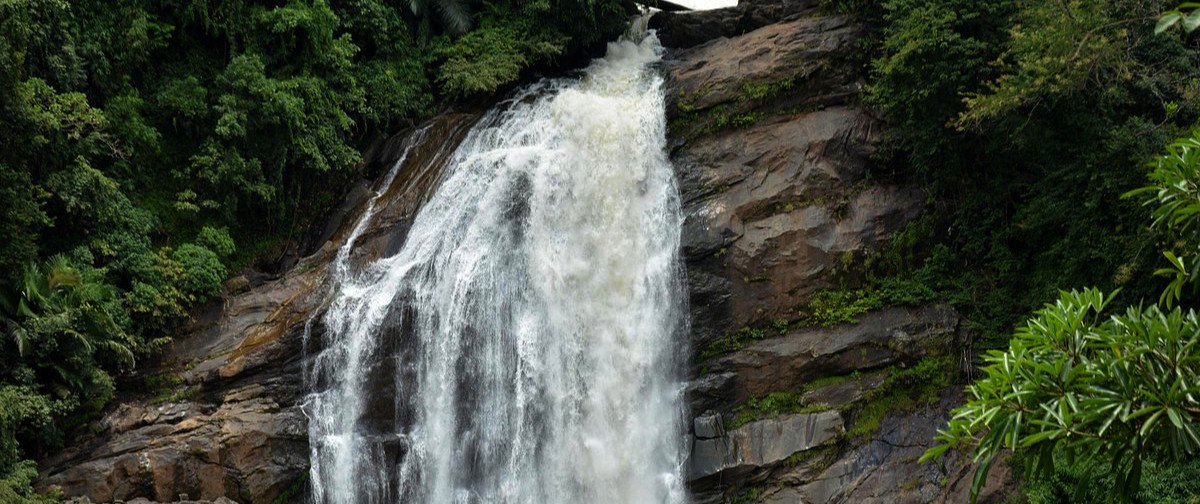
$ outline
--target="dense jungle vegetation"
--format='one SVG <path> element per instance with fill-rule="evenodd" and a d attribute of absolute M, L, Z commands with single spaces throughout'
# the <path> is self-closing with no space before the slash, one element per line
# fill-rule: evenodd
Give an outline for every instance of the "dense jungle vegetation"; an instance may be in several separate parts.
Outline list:
<path fill-rule="evenodd" d="M 217 296 L 229 271 L 277 258 L 317 213 L 333 203 L 343 182 L 359 175 L 360 151 L 373 140 L 432 114 L 447 102 L 468 95 L 491 92 L 516 80 L 523 70 L 573 55 L 622 31 L 635 5 L 627 0 L 171 0 L 0 0 L 0 331 L 0 502 L 35 499 L 28 484 L 36 474 L 31 458 L 61 445 L 73 429 L 89 422 L 114 395 L 114 379 L 154 353 L 187 320 L 189 308 Z"/>
<path fill-rule="evenodd" d="M 634 3 L 626 0 L 121 0 L 0 0 L 0 377 L 0 501 L 42 500 L 30 490 L 35 457 L 64 443 L 72 431 L 95 417 L 114 394 L 114 379 L 149 357 L 186 321 L 190 307 L 218 295 L 228 272 L 277 257 L 358 170 L 360 149 L 380 136 L 428 116 L 452 99 L 499 90 L 529 68 L 569 56 L 622 30 Z M 1155 21 L 1175 4 L 1158 0 L 830 0 L 826 7 L 852 13 L 873 28 L 860 59 L 870 84 L 864 99 L 893 125 L 877 176 L 900 173 L 926 184 L 937 210 L 904 234 L 909 246 L 879 258 L 874 275 L 916 283 L 950 300 L 972 320 L 990 364 L 962 418 L 943 441 L 983 448 L 982 460 L 1008 445 L 1030 469 L 1025 498 L 1031 502 L 1094 502 L 1116 496 L 1139 502 L 1181 502 L 1200 493 L 1196 399 L 1196 259 L 1200 144 L 1176 143 L 1200 121 L 1200 44 L 1182 29 L 1155 34 Z M 1102 388 L 1115 406 L 1080 400 Z M 1137 368 L 1166 351 L 1168 366 Z M 1146 380 L 1119 378 L 1136 368 Z M 1150 183 L 1151 191 L 1122 197 Z"/>
<path fill-rule="evenodd" d="M 976 352 L 985 352 L 982 377 L 969 388 L 969 403 L 958 410 L 928 460 L 954 447 L 969 449 L 980 466 L 975 484 L 978 490 L 995 458 L 1007 447 L 1027 475 L 1022 495 L 1012 499 L 1023 502 L 1194 502 L 1200 492 L 1200 473 L 1195 462 L 1200 420 L 1200 324 L 1196 323 L 1197 226 L 1200 143 L 1195 137 L 1166 145 L 1196 128 L 1200 103 L 1200 54 L 1191 32 L 1200 22 L 1200 14 L 1174 12 L 1155 30 L 1174 3 L 1146 0 L 1080 1 L 846 0 L 835 6 L 869 20 L 879 34 L 864 50 L 871 83 L 866 99 L 894 124 L 884 158 L 895 169 L 926 183 L 939 207 L 907 253 L 882 258 L 883 274 L 913 280 L 942 295 L 963 310 L 981 336 Z"/>

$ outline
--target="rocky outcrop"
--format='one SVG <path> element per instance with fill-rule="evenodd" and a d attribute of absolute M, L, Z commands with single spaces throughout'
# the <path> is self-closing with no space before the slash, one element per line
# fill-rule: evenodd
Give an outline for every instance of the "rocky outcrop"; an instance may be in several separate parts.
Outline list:
<path fill-rule="evenodd" d="M 845 258 L 875 250 L 923 210 L 923 191 L 911 186 L 864 183 L 879 130 L 876 120 L 850 99 L 860 87 L 853 75 L 838 68 L 835 62 L 852 48 L 861 30 L 843 18 L 806 18 L 765 27 L 734 39 L 719 38 L 694 48 L 671 52 L 666 67 L 673 104 L 672 134 L 681 144 L 673 153 L 685 207 L 684 248 L 693 295 L 692 311 L 697 344 L 704 345 L 735 328 L 763 320 L 791 317 L 812 292 L 829 286 L 829 271 Z"/>
<path fill-rule="evenodd" d="M 654 23 L 668 48 L 665 66 L 669 95 L 670 140 L 686 214 L 683 235 L 691 304 L 692 354 L 705 357 L 694 364 L 687 397 L 694 416 L 689 477 L 698 502 L 843 503 L 876 502 L 961 502 L 970 483 L 970 469 L 956 453 L 939 463 L 916 463 L 961 397 L 957 383 L 932 400 L 907 398 L 908 390 L 884 390 L 888 377 L 929 357 L 946 364 L 944 374 L 955 375 L 968 367 L 960 353 L 971 340 L 954 308 L 943 304 L 889 307 L 856 316 L 858 322 L 823 328 L 796 324 L 816 291 L 843 286 L 846 270 L 887 246 L 894 235 L 926 212 L 926 191 L 901 179 L 872 175 L 872 157 L 885 126 L 861 105 L 862 76 L 851 62 L 865 30 L 847 17 L 822 15 L 816 1 L 752 0 L 729 10 L 662 14 Z M 726 353 L 714 355 L 713 345 L 749 328 L 758 328 L 760 339 L 726 347 Z M 790 401 L 779 414 L 755 410 L 756 420 L 744 423 L 750 403 L 769 408 L 772 401 Z M 1004 474 L 994 475 L 983 501 L 1002 495 Z M 724 426 L 735 419 L 744 425 L 727 431 Z"/>
<path fill-rule="evenodd" d="M 309 454 L 307 422 L 303 412 L 304 381 L 303 356 L 314 351 L 327 292 L 331 260 L 362 215 L 374 190 L 363 180 L 343 205 L 332 213 L 331 223 L 316 235 L 316 249 L 279 278 L 250 280 L 242 276 L 227 283 L 227 296 L 197 319 L 188 335 L 174 339 L 158 367 L 143 372 L 142 380 L 156 384 L 150 394 L 138 394 L 124 398 L 92 427 L 96 434 L 41 462 L 40 490 L 59 489 L 66 496 L 104 502 L 146 498 L 159 501 L 232 499 L 242 503 L 269 504 L 286 491 L 293 494 L 306 489 Z M 376 201 L 376 211 L 359 237 L 350 264 L 355 268 L 378 256 L 393 252 L 403 240 L 408 221 L 425 198 L 453 149 L 474 120 L 474 115 L 449 114 L 436 118 L 424 128 L 398 135 L 369 154 L 371 161 L 386 170 L 402 156 L 407 161 L 398 169 L 396 181 Z M 428 140 L 414 143 L 417 134 Z"/>
<path fill-rule="evenodd" d="M 764 396 L 772 392 L 802 390 L 806 384 L 823 378 L 844 376 L 860 371 L 880 369 L 893 365 L 909 365 L 934 352 L 962 347 L 964 334 L 959 330 L 960 318 L 953 309 L 945 305 L 930 305 L 921 307 L 893 307 L 860 316 L 858 323 L 825 328 L 801 328 L 758 342 L 732 353 L 703 361 L 704 373 L 689 386 L 690 405 L 694 411 L 717 411 L 725 413 L 755 397 Z M 827 404 L 848 399 L 840 394 L 820 400 Z M 828 396 L 836 391 L 823 391 Z"/>
<path fill-rule="evenodd" d="M 690 475 L 693 480 L 699 480 L 720 474 L 727 476 L 783 462 L 794 454 L 819 447 L 835 440 L 846 432 L 841 414 L 837 411 L 828 410 L 812 414 L 801 413 L 753 422 L 726 434 L 720 427 L 707 433 L 697 427 L 690 460 Z M 696 424 L 720 425 L 720 416 L 709 415 L 696 418 Z M 718 434 L 717 436 L 705 437 L 705 434 Z"/>
<path fill-rule="evenodd" d="M 770 504 L 821 503 L 838 502 L 872 504 L 915 503 L 933 503 L 944 504 L 969 502 L 968 495 L 973 471 L 965 457 L 957 453 L 950 454 L 942 464 L 917 462 L 938 429 L 945 425 L 948 410 L 963 400 L 958 390 L 947 390 L 937 402 L 923 406 L 914 411 L 888 415 L 871 439 L 840 453 L 834 458 L 813 458 L 776 472 L 773 478 L 779 484 L 762 486 L 758 502 Z M 996 465 L 977 501 L 982 504 L 1002 502 L 1007 492 L 1006 482 L 1012 477 L 1007 466 L 1002 463 Z"/>

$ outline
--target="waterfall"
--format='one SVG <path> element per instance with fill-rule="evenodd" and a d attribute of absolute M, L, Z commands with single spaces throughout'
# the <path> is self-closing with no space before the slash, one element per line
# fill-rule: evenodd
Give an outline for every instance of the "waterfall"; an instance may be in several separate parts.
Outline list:
<path fill-rule="evenodd" d="M 332 302 L 314 334 L 323 350 L 307 359 L 306 371 L 313 499 L 323 503 L 685 503 L 681 360 L 685 355 L 686 316 L 679 250 L 681 219 L 679 197 L 666 151 L 662 80 L 655 68 L 662 51 L 653 33 L 637 41 L 616 41 L 578 77 L 546 80 L 529 87 L 486 114 L 457 148 L 438 187 L 416 216 L 401 251 L 354 271 L 347 264 L 350 249 L 374 210 L 374 199 L 336 258 Z"/>

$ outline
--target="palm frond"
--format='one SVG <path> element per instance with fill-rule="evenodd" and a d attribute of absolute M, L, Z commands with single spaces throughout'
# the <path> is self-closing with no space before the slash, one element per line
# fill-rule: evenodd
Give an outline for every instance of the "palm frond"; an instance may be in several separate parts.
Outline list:
<path fill-rule="evenodd" d="M 61 254 L 56 254 L 47 261 L 44 267 L 46 283 L 50 290 L 55 291 L 63 287 L 78 287 L 84 284 L 83 278 L 79 271 L 67 257 Z"/>
<path fill-rule="evenodd" d="M 107 352 L 113 354 L 121 364 L 132 368 L 136 363 L 133 351 L 127 346 L 119 342 L 110 340 L 98 341 L 95 344 Z"/>
<path fill-rule="evenodd" d="M 440 17 L 448 32 L 454 35 L 461 35 L 467 32 L 471 27 L 472 22 L 471 13 L 464 0 L 435 0 L 435 5 L 440 15 Z"/>
<path fill-rule="evenodd" d="M 50 293 L 50 289 L 42 272 L 36 263 L 31 262 L 26 267 L 22 280 L 21 297 L 35 304 L 42 304 L 46 300 Z"/>
<path fill-rule="evenodd" d="M 19 355 L 23 357 L 29 353 L 30 340 L 28 331 L 14 320 L 6 318 L 0 318 L 2 320 L 6 330 L 13 339 L 17 346 Z"/>
<path fill-rule="evenodd" d="M 409 0 L 408 3 L 411 11 L 414 16 L 418 18 L 422 18 L 427 9 L 428 0 Z"/>

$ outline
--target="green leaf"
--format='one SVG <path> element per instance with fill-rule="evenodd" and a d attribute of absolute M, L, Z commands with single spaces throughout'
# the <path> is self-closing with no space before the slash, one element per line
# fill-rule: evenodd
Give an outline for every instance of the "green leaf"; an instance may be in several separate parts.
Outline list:
<path fill-rule="evenodd" d="M 1170 13 L 1167 13 L 1161 16 L 1155 27 L 1155 34 L 1159 34 L 1163 32 L 1180 21 L 1182 17 L 1180 13 L 1174 12 Z"/>
<path fill-rule="evenodd" d="M 1178 429 L 1184 429 L 1183 421 L 1180 415 L 1176 409 L 1172 408 L 1167 408 L 1166 410 L 1169 418 L 1172 424 Z"/>
<path fill-rule="evenodd" d="M 1200 10 L 1194 10 L 1184 17 L 1183 22 L 1183 26 L 1186 32 L 1191 33 L 1198 27 L 1200 27 Z"/>

